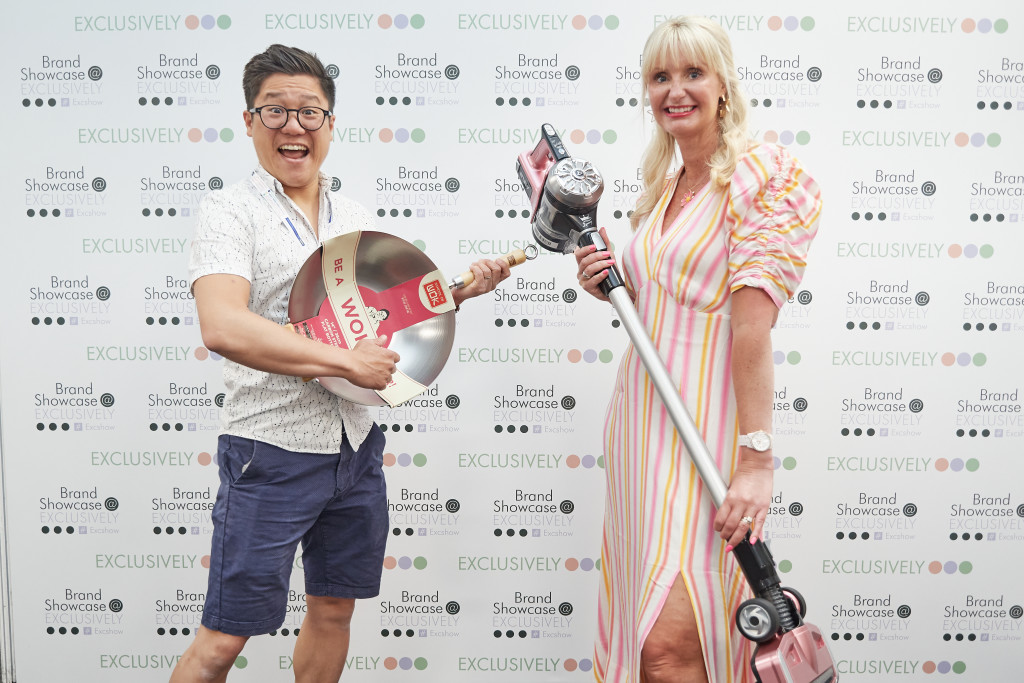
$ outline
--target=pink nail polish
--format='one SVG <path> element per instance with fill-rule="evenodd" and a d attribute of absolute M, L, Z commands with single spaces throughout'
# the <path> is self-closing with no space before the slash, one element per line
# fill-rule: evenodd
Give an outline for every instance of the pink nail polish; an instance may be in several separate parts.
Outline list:
<path fill-rule="evenodd" d="M 756 536 L 751 536 L 750 543 L 751 545 L 756 544 L 757 540 L 758 540 Z"/>
<path fill-rule="evenodd" d="M 727 551 L 725 552 L 730 552 L 733 550 L 733 546 L 730 544 L 731 545 L 727 545 L 725 549 Z"/>

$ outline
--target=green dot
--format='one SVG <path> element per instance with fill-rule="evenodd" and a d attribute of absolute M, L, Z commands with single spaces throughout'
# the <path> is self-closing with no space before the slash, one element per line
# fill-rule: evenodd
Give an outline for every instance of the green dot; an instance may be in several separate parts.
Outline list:
<path fill-rule="evenodd" d="M 607 144 L 614 144 L 617 140 L 617 133 L 613 130 L 609 129 L 604 132 L 602 137 L 603 141 Z"/>
<path fill-rule="evenodd" d="M 971 458 L 966 461 L 965 467 L 967 471 L 973 472 L 978 470 L 980 466 L 980 462 L 975 458 Z"/>
<path fill-rule="evenodd" d="M 814 29 L 815 25 L 815 21 L 813 17 L 807 16 L 802 18 L 800 24 L 801 28 L 805 31 L 810 31 Z"/>
<path fill-rule="evenodd" d="M 795 469 L 797 465 L 796 459 L 792 457 L 788 457 L 784 459 L 782 464 L 784 469 L 790 471 Z"/>
<path fill-rule="evenodd" d="M 598 558 L 595 562 L 595 569 L 601 570 L 602 563 L 600 558 Z"/>
<path fill-rule="evenodd" d="M 411 134 L 411 138 L 414 142 L 419 143 L 425 141 L 425 132 L 421 129 L 417 128 L 412 130 Z"/>
<path fill-rule="evenodd" d="M 418 467 L 423 467 L 427 462 L 427 457 L 421 453 L 416 453 L 413 458 L 413 463 Z"/>
<path fill-rule="evenodd" d="M 960 573 L 965 574 L 970 574 L 973 569 L 972 563 L 968 561 L 964 561 L 959 564 L 959 569 Z"/>
<path fill-rule="evenodd" d="M 777 566 L 779 571 L 783 573 L 789 573 L 792 569 L 792 562 L 788 560 L 781 560 Z"/>
<path fill-rule="evenodd" d="M 235 668 L 241 669 L 245 669 L 248 664 L 246 657 L 242 656 L 238 656 L 234 663 Z"/>
<path fill-rule="evenodd" d="M 985 365 L 987 361 L 987 356 L 983 353 L 976 353 L 972 358 L 972 362 L 974 366 L 980 367 Z"/>
<path fill-rule="evenodd" d="M 963 661 L 958 661 L 953 664 L 952 669 L 954 673 L 961 674 L 966 671 L 966 665 Z"/>
<path fill-rule="evenodd" d="M 231 25 L 231 18 L 227 15 L 220 15 L 217 19 L 217 26 L 221 29 L 228 29 Z"/>
<path fill-rule="evenodd" d="M 427 562 L 426 558 L 419 556 L 414 559 L 413 564 L 414 567 L 421 570 L 427 567 Z"/>
<path fill-rule="evenodd" d="M 801 360 L 801 354 L 797 351 L 792 351 L 787 354 L 786 359 L 789 364 L 794 365 L 799 364 Z"/>
<path fill-rule="evenodd" d="M 989 147 L 998 147 L 1001 142 L 1001 136 L 997 133 L 992 133 L 987 136 L 986 141 Z"/>
<path fill-rule="evenodd" d="M 608 363 L 612 361 L 614 356 L 613 352 L 607 349 L 603 349 L 599 354 L 599 358 L 602 363 Z"/>
<path fill-rule="evenodd" d="M 231 128 L 225 128 L 220 131 L 220 136 L 221 141 L 225 142 L 229 142 L 233 140 L 234 134 Z"/>
<path fill-rule="evenodd" d="M 610 15 L 605 18 L 604 24 L 607 29 L 614 30 L 619 27 L 620 21 L 618 17 L 614 15 Z"/>
<path fill-rule="evenodd" d="M 979 251 L 979 255 L 984 259 L 991 258 L 994 254 L 994 249 L 991 245 L 985 244 L 980 247 Z"/>
<path fill-rule="evenodd" d="M 414 660 L 414 666 L 416 669 L 421 671 L 427 669 L 428 663 L 426 659 L 422 657 L 419 657 Z"/>
<path fill-rule="evenodd" d="M 602 469 L 606 468 L 605 467 L 605 460 L 603 455 L 597 458 L 597 465 Z"/>
<path fill-rule="evenodd" d="M 1008 29 L 1008 24 L 1007 20 L 1003 19 L 999 19 L 994 22 L 993 27 L 995 32 L 1000 34 L 1005 33 Z"/>
<path fill-rule="evenodd" d="M 799 131 L 795 138 L 798 144 L 803 145 L 808 144 L 810 140 L 810 136 L 809 132 L 805 131 Z"/>
<path fill-rule="evenodd" d="M 425 252 L 426 248 L 425 243 L 423 240 L 414 240 L 412 243 L 415 247 Z"/>
<path fill-rule="evenodd" d="M 421 29 L 425 24 L 425 20 L 423 16 L 419 14 L 414 14 L 410 19 L 410 26 L 415 29 Z"/>

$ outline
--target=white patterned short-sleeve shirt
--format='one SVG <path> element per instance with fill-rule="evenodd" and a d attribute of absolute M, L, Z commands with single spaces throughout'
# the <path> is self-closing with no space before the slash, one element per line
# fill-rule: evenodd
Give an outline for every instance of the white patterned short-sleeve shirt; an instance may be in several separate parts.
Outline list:
<path fill-rule="evenodd" d="M 314 235 L 311 224 L 284 191 L 280 183 L 260 166 L 254 171 L 272 191 L 291 220 L 303 243 L 260 195 L 249 178 L 224 189 L 208 193 L 199 207 L 196 232 L 190 251 L 189 268 L 190 287 L 198 278 L 212 274 L 231 274 L 245 278 L 250 284 L 249 310 L 281 325 L 288 320 L 287 308 L 292 282 L 305 260 L 323 241 L 352 230 L 373 230 L 373 219 L 364 207 L 330 190 L 332 180 L 321 173 L 320 183 L 319 239 Z M 223 433 L 255 439 L 295 452 L 333 453 L 339 450 L 344 430 L 352 447 L 357 450 L 374 423 L 365 407 L 348 401 L 329 392 L 316 382 L 304 382 L 301 378 L 259 371 L 225 359 L 223 377 L 227 393 L 221 416 Z"/>

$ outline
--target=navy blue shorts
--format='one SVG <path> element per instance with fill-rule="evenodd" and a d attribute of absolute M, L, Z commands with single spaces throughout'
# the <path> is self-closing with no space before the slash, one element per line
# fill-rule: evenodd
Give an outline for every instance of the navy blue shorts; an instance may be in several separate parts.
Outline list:
<path fill-rule="evenodd" d="M 212 515 L 214 525 L 208 587 L 202 620 L 204 627 L 232 635 L 247 636 L 264 634 L 279 628 L 285 620 L 291 570 L 295 563 L 297 546 L 301 542 L 306 594 L 342 598 L 368 598 L 378 596 L 388 528 L 386 485 L 382 469 L 384 436 L 376 424 L 356 453 L 344 437 L 339 454 L 294 453 L 262 442 L 221 434 L 218 444 L 220 484 Z"/>

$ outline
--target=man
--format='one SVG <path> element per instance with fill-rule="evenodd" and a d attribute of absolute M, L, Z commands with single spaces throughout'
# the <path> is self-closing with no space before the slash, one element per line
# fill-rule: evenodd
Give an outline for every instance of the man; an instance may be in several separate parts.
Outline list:
<path fill-rule="evenodd" d="M 309 254 L 325 240 L 351 230 L 372 228 L 372 218 L 364 208 L 330 190 L 330 179 L 319 172 L 333 138 L 335 86 L 318 57 L 302 50 L 274 45 L 248 62 L 242 77 L 247 109 L 242 116 L 260 162 L 250 178 L 206 197 L 201 205 L 188 268 L 205 346 L 225 357 L 224 378 L 227 391 L 217 452 L 221 483 L 213 513 L 214 528 L 208 589 L 201 627 L 172 674 L 171 683 L 223 681 L 249 637 L 279 629 L 285 617 L 290 574 L 297 546 L 302 543 L 307 611 L 296 641 L 293 660 L 295 680 L 300 683 L 337 683 L 345 665 L 354 600 L 378 595 L 388 523 L 382 460 L 384 437 L 364 408 L 340 398 L 302 377 L 339 376 L 363 388 L 384 389 L 395 370 L 400 356 L 385 347 L 386 337 L 361 340 L 351 351 L 312 341 L 284 326 L 291 283 Z M 473 263 L 474 284 L 452 293 L 456 303 L 491 290 L 509 274 L 507 263 L 484 260 Z"/>

